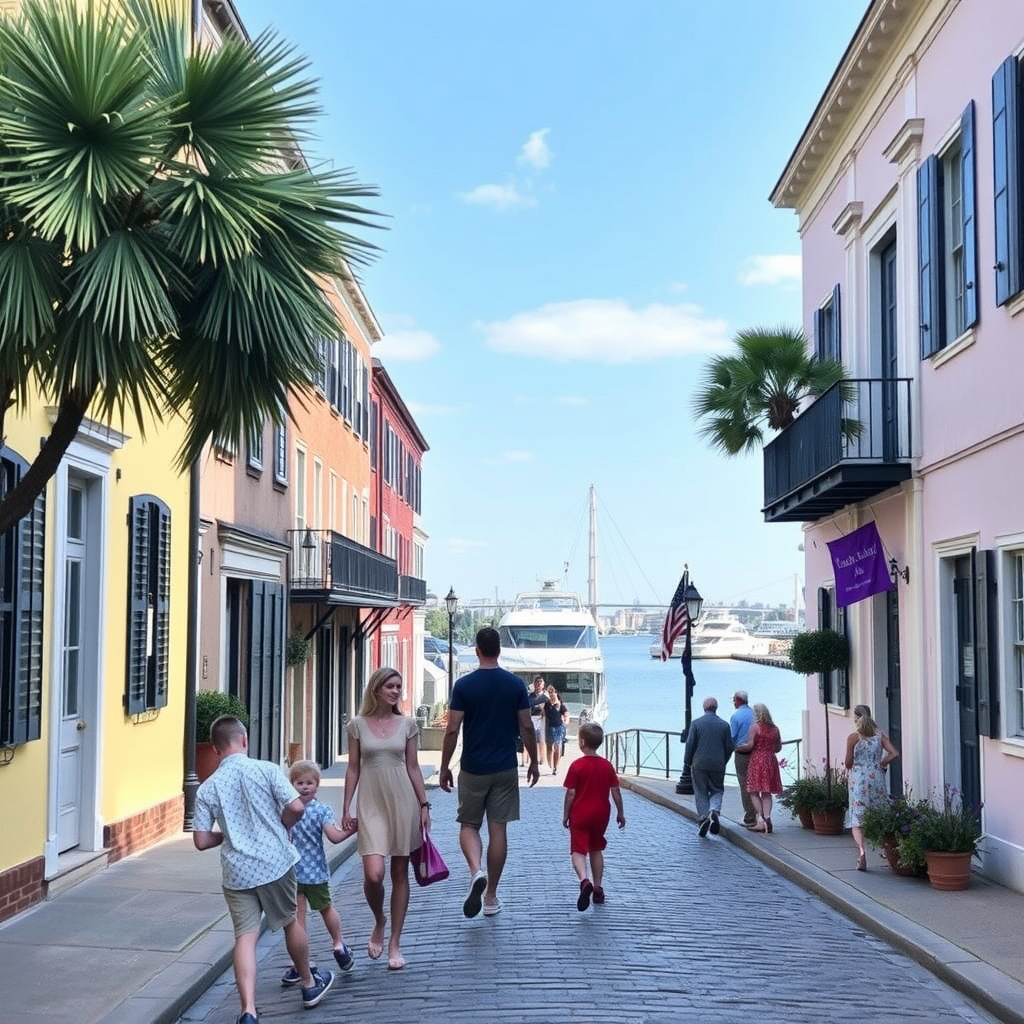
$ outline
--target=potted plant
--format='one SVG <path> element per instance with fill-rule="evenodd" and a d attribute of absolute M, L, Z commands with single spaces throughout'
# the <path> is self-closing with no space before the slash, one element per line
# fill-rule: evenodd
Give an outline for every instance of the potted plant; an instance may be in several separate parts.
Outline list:
<path fill-rule="evenodd" d="M 287 667 L 293 667 L 303 663 L 311 656 L 312 642 L 306 638 L 301 630 L 295 629 L 288 635 L 286 643 L 285 659 Z"/>
<path fill-rule="evenodd" d="M 825 835 L 841 835 L 845 827 L 845 816 L 848 803 L 848 792 L 847 777 L 844 770 L 837 768 L 830 770 L 826 768 L 824 783 L 813 795 L 810 807 L 813 827 L 816 834 Z"/>
<path fill-rule="evenodd" d="M 832 629 L 808 630 L 797 635 L 792 641 L 789 658 L 792 669 L 802 675 L 823 674 L 848 668 L 849 663 L 849 643 L 844 635 Z M 825 782 L 831 799 L 832 773 L 828 766 L 831 762 L 829 717 L 827 699 L 821 697 L 825 710 Z"/>
<path fill-rule="evenodd" d="M 196 693 L 196 773 L 200 783 L 213 774 L 219 763 L 219 757 L 210 741 L 211 726 L 216 719 L 224 715 L 231 715 L 237 718 L 248 728 L 249 719 L 246 707 L 238 697 L 219 690 L 201 690 Z"/>
<path fill-rule="evenodd" d="M 805 774 L 790 784 L 779 798 L 779 803 L 790 811 L 791 815 L 799 818 L 802 827 L 806 829 L 813 829 L 813 824 L 811 813 L 811 808 L 819 798 L 819 791 L 824 790 L 825 782 L 823 778 L 815 774 L 809 765 Z"/>
<path fill-rule="evenodd" d="M 971 861 L 982 834 L 980 823 L 980 808 L 965 807 L 958 791 L 947 783 L 943 789 L 941 802 L 933 798 L 911 829 L 911 835 L 923 850 L 927 866 L 929 881 L 933 888 L 944 891 L 958 891 L 968 888 L 971 870 Z"/>
<path fill-rule="evenodd" d="M 865 839 L 873 845 L 881 849 L 890 867 L 895 873 L 906 876 L 919 877 L 925 873 L 925 858 L 919 835 L 914 832 L 914 826 L 922 815 L 927 812 L 929 805 L 925 799 L 913 800 L 909 790 L 899 798 L 889 796 L 885 802 L 870 806 L 863 812 L 862 825 Z"/>

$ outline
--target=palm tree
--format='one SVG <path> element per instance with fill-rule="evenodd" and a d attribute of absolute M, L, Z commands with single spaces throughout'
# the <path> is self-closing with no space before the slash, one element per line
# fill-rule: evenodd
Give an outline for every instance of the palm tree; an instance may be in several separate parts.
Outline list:
<path fill-rule="evenodd" d="M 240 445 L 269 419 L 281 422 L 292 388 L 302 392 L 318 367 L 318 339 L 341 330 L 319 283 L 369 258 L 374 247 L 349 229 L 370 226 L 375 215 L 353 200 L 377 194 L 347 171 L 311 170 L 298 149 L 318 111 L 306 62 L 272 35 L 226 39 L 217 49 L 192 47 L 187 5 L 177 0 L 27 0 L 18 16 L 0 19 L 0 436 L 7 411 L 24 409 L 35 392 L 58 409 L 51 432 L 22 481 L 0 501 L 0 535 L 25 514 L 56 469 L 86 414 L 106 422 L 130 412 L 143 426 L 179 414 L 187 424 L 178 463 L 191 464 L 213 434 Z"/>
<path fill-rule="evenodd" d="M 785 326 L 770 328 L 757 327 L 741 331 L 735 337 L 736 352 L 713 357 L 706 366 L 694 402 L 695 418 L 704 421 L 699 433 L 715 447 L 730 456 L 753 450 L 764 445 L 766 429 L 777 432 L 791 425 L 796 419 L 802 401 L 809 397 L 816 398 L 847 378 L 843 364 L 830 358 L 822 359 L 809 354 L 807 340 L 799 329 Z M 854 437 L 861 431 L 857 421 L 844 420 L 844 433 Z"/>

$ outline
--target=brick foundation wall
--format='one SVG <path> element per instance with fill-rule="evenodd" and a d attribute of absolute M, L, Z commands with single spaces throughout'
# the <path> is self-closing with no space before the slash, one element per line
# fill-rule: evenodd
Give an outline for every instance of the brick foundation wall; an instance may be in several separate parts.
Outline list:
<path fill-rule="evenodd" d="M 45 894 L 44 881 L 45 862 L 43 857 L 38 857 L 0 873 L 0 922 L 17 914 L 43 899 Z"/>
<path fill-rule="evenodd" d="M 182 832 L 184 799 L 181 793 L 173 798 L 130 817 L 104 826 L 104 845 L 109 851 L 109 863 L 113 863 L 132 853 L 147 848 L 162 839 Z"/>

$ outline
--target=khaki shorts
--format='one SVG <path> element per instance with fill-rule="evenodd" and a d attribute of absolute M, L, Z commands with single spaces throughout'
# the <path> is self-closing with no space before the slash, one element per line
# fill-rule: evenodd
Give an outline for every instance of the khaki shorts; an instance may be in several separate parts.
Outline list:
<path fill-rule="evenodd" d="M 249 889 L 239 890 L 223 889 L 224 895 L 233 924 L 235 937 L 259 931 L 261 913 L 266 915 L 268 928 L 273 931 L 288 925 L 296 917 L 296 904 L 297 888 L 294 868 L 290 868 L 284 875 L 272 882 Z"/>
<path fill-rule="evenodd" d="M 297 893 L 305 898 L 311 910 L 321 912 L 333 906 L 329 882 L 319 883 L 297 883 Z"/>
<path fill-rule="evenodd" d="M 520 812 L 518 769 L 483 775 L 475 775 L 464 770 L 460 771 L 458 782 L 459 805 L 456 819 L 461 823 L 478 827 L 482 824 L 485 816 L 489 824 L 499 824 L 519 820 Z"/>

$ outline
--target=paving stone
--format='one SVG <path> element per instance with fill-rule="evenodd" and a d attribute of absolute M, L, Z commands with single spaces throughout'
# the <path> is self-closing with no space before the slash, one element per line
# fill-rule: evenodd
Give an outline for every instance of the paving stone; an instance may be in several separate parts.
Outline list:
<path fill-rule="evenodd" d="M 353 857 L 334 875 L 332 888 L 357 965 L 350 974 L 342 974 L 321 1005 L 301 1015 L 305 1024 L 365 1020 L 380 1024 L 549 1024 L 564 1021 L 599 1024 L 675 1024 L 691 1015 L 708 1024 L 731 1024 L 746 1019 L 783 1024 L 862 1024 L 866 1021 L 978 1024 L 993 1020 L 926 970 L 722 838 L 700 839 L 691 823 L 635 795 L 626 793 L 627 831 L 610 830 L 605 883 L 609 903 L 580 914 L 575 907 L 578 886 L 569 864 L 567 832 L 560 825 L 562 792 L 553 786 L 522 793 L 522 821 L 509 826 L 510 856 L 499 890 L 505 909 L 496 917 L 466 920 L 460 911 L 469 876 L 459 850 L 454 797 L 434 794 L 434 838 L 453 873 L 447 882 L 421 889 L 414 885 L 402 947 L 409 966 L 388 973 L 385 959 L 369 962 L 364 948 L 373 921 L 363 899 L 360 859 Z M 261 939 L 257 999 L 263 1024 L 294 1020 L 300 1008 L 298 992 L 279 988 L 279 977 L 289 963 L 279 934 Z M 182 1020 L 233 1024 L 239 1007 L 228 973 Z M 310 915 L 311 948 L 317 963 L 331 966 L 330 943 L 318 915 Z"/>

